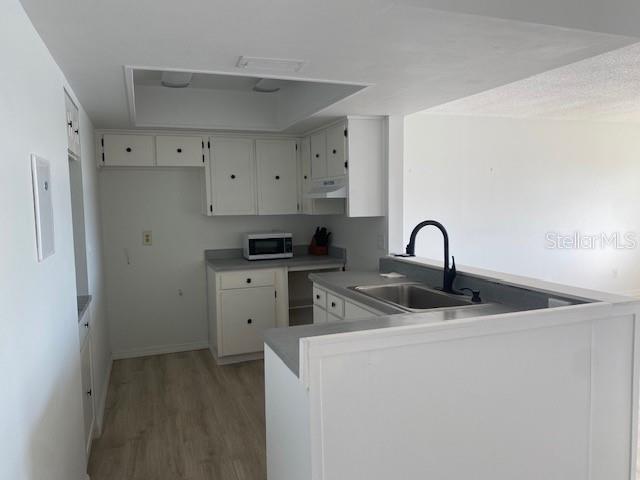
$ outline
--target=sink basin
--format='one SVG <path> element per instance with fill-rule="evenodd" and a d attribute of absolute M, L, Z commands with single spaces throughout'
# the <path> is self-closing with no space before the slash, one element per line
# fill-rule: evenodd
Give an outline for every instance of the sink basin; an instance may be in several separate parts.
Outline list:
<path fill-rule="evenodd" d="M 439 308 L 461 307 L 465 306 L 476 305 L 467 298 L 463 296 L 450 294 L 429 288 L 420 284 L 410 283 L 399 284 L 375 286 L 362 286 L 350 287 L 354 290 L 381 301 L 388 303 L 407 311 L 422 311 Z"/>

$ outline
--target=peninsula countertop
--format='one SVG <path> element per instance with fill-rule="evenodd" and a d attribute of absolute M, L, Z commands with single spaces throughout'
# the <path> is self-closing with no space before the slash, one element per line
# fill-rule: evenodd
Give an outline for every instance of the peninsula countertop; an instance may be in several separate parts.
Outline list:
<path fill-rule="evenodd" d="M 270 329 L 265 332 L 265 343 L 278 355 L 294 374 L 299 375 L 300 354 L 299 347 L 300 339 L 311 337 L 412 325 L 432 323 L 513 312 L 520 310 L 516 307 L 494 303 L 488 303 L 457 308 L 437 309 L 431 311 L 416 313 L 408 313 L 383 302 L 378 301 L 349 288 L 360 285 L 375 285 L 396 284 L 413 280 L 406 278 L 386 278 L 378 272 L 348 271 L 344 272 L 314 273 L 308 276 L 314 283 L 360 303 L 365 304 L 383 313 L 383 316 L 373 316 L 368 319 L 349 320 L 338 322 Z"/>

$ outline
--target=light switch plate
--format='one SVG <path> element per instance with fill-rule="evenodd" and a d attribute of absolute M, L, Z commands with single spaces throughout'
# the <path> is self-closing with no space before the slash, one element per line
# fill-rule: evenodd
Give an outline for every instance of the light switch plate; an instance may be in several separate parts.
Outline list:
<path fill-rule="evenodd" d="M 52 185 L 49 161 L 32 153 L 31 158 L 31 162 L 36 232 L 37 256 L 39 263 L 55 253 L 54 230 L 54 222 L 52 200 Z"/>

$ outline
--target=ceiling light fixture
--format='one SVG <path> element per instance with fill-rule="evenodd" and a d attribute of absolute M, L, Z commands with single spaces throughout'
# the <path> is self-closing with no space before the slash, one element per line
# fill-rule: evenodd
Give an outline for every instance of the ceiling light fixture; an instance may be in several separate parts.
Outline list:
<path fill-rule="evenodd" d="M 191 82 L 193 73 L 191 72 L 167 71 L 163 71 L 161 78 L 161 82 L 163 86 L 171 88 L 184 88 L 189 86 Z"/>
<path fill-rule="evenodd" d="M 275 93 L 281 90 L 280 84 L 280 80 L 276 79 L 266 79 L 262 78 L 253 86 L 253 91 L 259 93 Z"/>
<path fill-rule="evenodd" d="M 308 62 L 300 60 L 267 58 L 240 56 L 235 66 L 242 69 L 280 73 L 290 73 L 299 72 Z"/>

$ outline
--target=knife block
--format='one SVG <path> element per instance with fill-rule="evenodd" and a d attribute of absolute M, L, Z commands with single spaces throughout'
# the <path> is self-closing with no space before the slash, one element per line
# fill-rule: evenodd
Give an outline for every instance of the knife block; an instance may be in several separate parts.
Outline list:
<path fill-rule="evenodd" d="M 309 247 L 309 254 L 312 255 L 322 256 L 323 255 L 328 255 L 328 246 L 319 246 L 315 244 L 315 240 L 314 242 L 313 240 Z"/>

